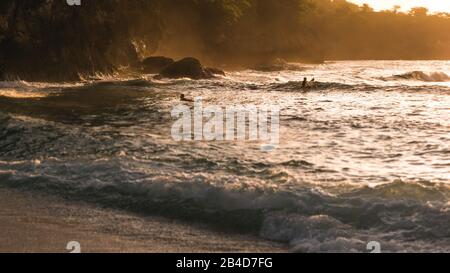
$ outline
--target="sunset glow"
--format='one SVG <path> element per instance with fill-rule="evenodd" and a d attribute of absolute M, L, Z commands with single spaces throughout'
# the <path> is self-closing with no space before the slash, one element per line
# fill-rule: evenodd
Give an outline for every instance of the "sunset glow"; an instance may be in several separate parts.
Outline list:
<path fill-rule="evenodd" d="M 438 0 L 349 0 L 349 2 L 353 2 L 358 4 L 362 4 L 366 3 L 373 7 L 374 9 L 379 10 L 384 10 L 391 9 L 393 6 L 398 5 L 402 7 L 402 10 L 407 11 L 414 7 L 424 7 L 428 8 L 432 12 L 450 12 L 450 4 L 448 1 Z"/>
<path fill-rule="evenodd" d="M 125 0 L 103 1 L 73 0 L 0 0 L 0 253 L 144 253 L 147 267 L 168 269 L 178 272 L 276 272 L 283 268 L 304 269 L 304 253 L 450 253 L 450 0 Z M 353 263 L 341 263 L 347 271 Z"/>

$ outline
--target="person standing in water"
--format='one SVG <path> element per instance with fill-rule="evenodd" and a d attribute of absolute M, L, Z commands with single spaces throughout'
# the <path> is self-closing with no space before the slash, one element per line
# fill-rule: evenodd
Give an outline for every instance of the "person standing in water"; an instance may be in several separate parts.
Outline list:
<path fill-rule="evenodd" d="M 307 87 L 308 81 L 307 83 L 307 79 L 306 76 L 303 80 L 302 84 L 302 88 L 305 89 Z"/>
<path fill-rule="evenodd" d="M 302 89 L 304 89 L 311 88 L 315 86 L 315 78 L 312 78 L 311 81 L 308 82 L 307 78 L 305 77 L 302 83 Z"/>

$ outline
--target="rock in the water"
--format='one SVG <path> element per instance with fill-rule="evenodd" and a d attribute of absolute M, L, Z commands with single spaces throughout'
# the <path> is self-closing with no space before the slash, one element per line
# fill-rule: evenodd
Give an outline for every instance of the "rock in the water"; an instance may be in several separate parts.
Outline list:
<path fill-rule="evenodd" d="M 189 57 L 190 58 L 185 58 L 170 65 L 161 71 L 159 77 L 174 78 L 181 78 L 202 79 L 206 79 L 213 78 L 215 74 L 220 74 L 225 72 L 216 69 L 206 68 L 201 64 L 199 60 Z"/>
<path fill-rule="evenodd" d="M 151 73 L 151 74 L 155 73 L 159 73 L 164 69 L 175 62 L 174 61 L 173 59 L 161 56 L 152 56 L 154 57 L 149 57 L 143 60 L 142 63 L 142 68 L 145 74 L 146 73 Z"/>

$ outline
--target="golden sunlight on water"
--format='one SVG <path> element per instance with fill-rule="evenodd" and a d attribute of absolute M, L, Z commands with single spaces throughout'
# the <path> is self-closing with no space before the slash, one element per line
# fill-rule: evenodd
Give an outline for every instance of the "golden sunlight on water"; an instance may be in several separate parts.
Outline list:
<path fill-rule="evenodd" d="M 8 97 L 13 98 L 42 98 L 47 96 L 47 94 L 41 92 L 29 91 L 22 91 L 24 90 L 19 91 L 14 89 L 0 89 L 0 96 Z"/>
<path fill-rule="evenodd" d="M 48 189 L 57 194 L 77 193 L 77 199 L 100 203 L 106 200 L 128 210 L 132 206 L 146 214 L 148 208 L 159 208 L 175 217 L 193 216 L 215 224 L 218 217 L 256 231 L 265 238 L 309 246 L 311 241 L 329 251 L 338 249 L 340 242 L 334 242 L 334 235 L 344 236 L 347 243 L 357 246 L 369 237 L 386 238 L 385 248 L 391 250 L 449 250 L 450 150 L 450 62 L 438 61 L 344 61 L 314 65 L 295 64 L 297 69 L 270 71 L 249 70 L 228 72 L 226 76 L 209 80 L 165 79 L 155 81 L 151 74 L 135 79 L 121 78 L 79 83 L 73 86 L 37 85 L 25 82 L 7 83 L 0 91 L 0 147 L 0 178 L 13 185 L 22 184 L 31 188 Z M 181 104 L 191 110 L 193 99 L 202 97 L 203 105 L 225 107 L 232 105 L 277 105 L 280 110 L 279 146 L 269 152 L 261 150 L 261 141 L 176 141 L 170 133 L 173 123 L 172 110 Z M 306 90 L 301 86 L 304 77 L 316 79 L 312 88 Z M 407 240 L 392 233 L 407 233 Z M 409 246 L 412 238 L 420 241 Z M 314 234 L 304 237 L 305 230 Z M 325 243 L 316 243 L 322 237 Z M 186 100 L 179 99 L 182 93 Z"/>

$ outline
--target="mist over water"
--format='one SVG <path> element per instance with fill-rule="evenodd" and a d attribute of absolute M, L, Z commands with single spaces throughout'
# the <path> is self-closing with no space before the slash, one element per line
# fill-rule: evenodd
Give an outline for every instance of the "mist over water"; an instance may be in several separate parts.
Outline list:
<path fill-rule="evenodd" d="M 295 64 L 295 69 L 264 72 L 253 70 L 231 72 L 225 77 L 205 81 L 179 80 L 154 80 L 152 75 L 126 76 L 67 84 L 55 84 L 20 82 L 0 82 L 0 180 L 2 185 L 42 191 L 72 199 L 149 215 L 161 215 L 187 221 L 202 222 L 225 230 L 256 233 L 265 238 L 286 242 L 296 251 L 346 251 L 365 252 L 368 241 L 380 241 L 383 251 L 450 251 L 450 81 L 444 76 L 450 75 L 450 61 L 356 61 L 352 62 L 330 62 L 320 65 Z M 170 133 L 173 120 L 170 115 L 172 108 L 180 104 L 180 93 L 189 98 L 202 97 L 204 105 L 228 106 L 241 104 L 264 105 L 275 104 L 281 107 L 279 148 L 269 153 L 261 151 L 259 142 L 174 142 Z M 316 87 L 305 92 L 301 88 L 303 77 L 316 78 Z"/>

